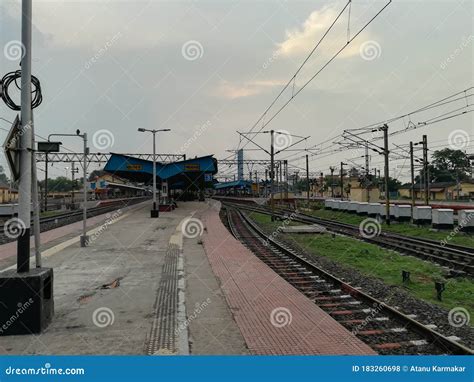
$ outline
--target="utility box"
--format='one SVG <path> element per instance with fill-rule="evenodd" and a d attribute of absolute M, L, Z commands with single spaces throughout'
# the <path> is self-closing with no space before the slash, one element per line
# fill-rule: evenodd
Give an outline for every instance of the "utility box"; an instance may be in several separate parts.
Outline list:
<path fill-rule="evenodd" d="M 413 223 L 420 225 L 431 224 L 432 220 L 432 208 L 429 206 L 414 206 L 413 211 Z"/>
<path fill-rule="evenodd" d="M 460 210 L 458 213 L 458 227 L 462 228 L 463 231 L 469 232 L 473 232 L 474 230 L 474 210 Z"/>
<path fill-rule="evenodd" d="M 379 209 L 380 207 L 379 212 L 380 216 L 385 217 L 386 215 L 386 204 L 381 203 Z M 395 217 L 395 206 L 394 204 L 390 204 L 389 207 L 389 214 L 391 219 L 394 219 Z"/>
<path fill-rule="evenodd" d="M 366 215 L 368 214 L 368 210 L 369 204 L 368 202 L 360 202 L 357 206 L 357 214 L 362 215 Z"/>
<path fill-rule="evenodd" d="M 411 205 L 397 205 L 395 211 L 395 219 L 398 221 L 410 221 L 411 219 L 411 213 L 412 213 L 411 209 Z"/>
<path fill-rule="evenodd" d="M 325 209 L 332 209 L 332 204 L 333 200 L 331 199 L 326 199 L 324 203 L 325 205 Z"/>
<path fill-rule="evenodd" d="M 349 206 L 349 201 L 347 201 L 343 200 L 345 201 L 340 201 L 339 204 L 339 210 L 342 211 L 347 211 L 347 210 Z"/>
<path fill-rule="evenodd" d="M 380 208 L 381 204 L 379 203 L 369 203 L 368 208 L 368 215 L 372 217 L 375 217 L 380 214 Z"/>
<path fill-rule="evenodd" d="M 353 213 L 357 213 L 357 210 L 359 202 L 355 202 L 351 201 L 352 202 L 349 202 L 348 208 L 348 212 Z"/>
<path fill-rule="evenodd" d="M 454 225 L 454 213 L 453 209 L 433 209 L 432 212 L 432 224 L 433 228 L 442 229 L 452 229 Z"/>
<path fill-rule="evenodd" d="M 7 271 L 0 273 L 0 335 L 38 334 L 50 324 L 54 313 L 53 284 L 53 270 L 50 268 L 34 268 L 28 272 L 22 273 L 17 273 L 16 270 Z"/>

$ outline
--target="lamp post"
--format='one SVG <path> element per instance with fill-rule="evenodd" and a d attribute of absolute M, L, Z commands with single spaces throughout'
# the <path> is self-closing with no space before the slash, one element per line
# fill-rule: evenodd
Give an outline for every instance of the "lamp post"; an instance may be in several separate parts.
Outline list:
<path fill-rule="evenodd" d="M 150 216 L 152 218 L 158 218 L 159 216 L 159 209 L 157 209 L 156 202 L 156 133 L 170 131 L 170 129 L 150 129 L 138 128 L 139 133 L 140 132 L 151 132 L 153 135 L 153 207 L 151 211 Z"/>
<path fill-rule="evenodd" d="M 50 134 L 48 137 L 48 141 L 49 143 L 52 136 L 59 136 L 64 137 L 71 136 L 75 136 L 79 137 L 83 139 L 83 200 L 83 234 L 80 238 L 80 243 L 81 247 L 86 247 L 88 242 L 87 231 L 87 170 L 87 155 L 89 154 L 89 150 L 87 146 L 87 133 L 81 134 L 79 128 L 75 134 Z"/>

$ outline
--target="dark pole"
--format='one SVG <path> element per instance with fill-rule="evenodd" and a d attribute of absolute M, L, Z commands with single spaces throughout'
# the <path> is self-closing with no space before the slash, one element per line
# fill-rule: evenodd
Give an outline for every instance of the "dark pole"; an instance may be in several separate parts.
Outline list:
<path fill-rule="evenodd" d="M 73 160 L 71 167 L 72 184 L 71 197 L 71 209 L 74 209 L 74 191 L 75 173 L 75 163 Z"/>
<path fill-rule="evenodd" d="M 270 191 L 271 197 L 270 201 L 271 207 L 271 221 L 274 221 L 275 217 L 274 216 L 274 197 L 273 193 L 274 181 L 275 172 L 274 159 L 274 130 L 271 130 L 271 146 L 270 155 L 271 159 L 270 180 Z"/>
<path fill-rule="evenodd" d="M 334 167 L 330 167 L 331 177 L 331 197 L 335 198 L 333 197 L 335 196 L 334 193 L 334 172 L 335 168 Z"/>
<path fill-rule="evenodd" d="M 281 202 L 282 196 L 282 191 L 281 187 L 282 181 L 282 173 L 283 169 L 282 167 L 282 163 L 280 160 L 279 165 L 279 186 L 280 200 Z"/>
<path fill-rule="evenodd" d="M 45 175 L 44 194 L 44 211 L 47 211 L 47 207 L 48 201 L 47 203 L 48 191 L 48 154 L 49 153 L 45 152 Z"/>
<path fill-rule="evenodd" d="M 344 198 L 343 185 L 343 169 L 344 163 L 342 162 L 340 162 L 340 179 L 341 195 L 341 200 L 345 199 Z"/>
<path fill-rule="evenodd" d="M 307 186 L 307 200 L 308 206 L 309 208 L 310 200 L 310 187 L 309 170 L 309 158 L 307 154 L 306 157 L 306 168 Z"/>
<path fill-rule="evenodd" d="M 425 205 L 429 205 L 429 191 L 428 186 L 429 188 L 428 161 L 428 154 L 427 139 L 427 135 L 423 135 L 423 141 L 422 139 L 423 145 L 423 159 L 424 175 L 425 173 L 424 180 L 424 187 Z"/>
<path fill-rule="evenodd" d="M 268 181 L 268 169 L 265 169 L 265 182 L 264 197 L 268 196 L 267 195 Z"/>
<path fill-rule="evenodd" d="M 385 187 L 385 193 L 386 207 L 385 205 L 386 213 L 386 224 L 390 226 L 390 208 L 389 185 L 389 160 L 388 137 L 388 125 L 385 125 L 381 128 L 384 134 L 384 151 L 385 163 L 384 167 Z"/>
<path fill-rule="evenodd" d="M 415 186 L 414 163 L 414 155 L 413 142 L 410 142 L 410 158 L 411 178 L 411 191 L 412 207 L 416 206 L 415 205 Z M 413 214 L 413 207 L 412 209 L 412 216 Z"/>

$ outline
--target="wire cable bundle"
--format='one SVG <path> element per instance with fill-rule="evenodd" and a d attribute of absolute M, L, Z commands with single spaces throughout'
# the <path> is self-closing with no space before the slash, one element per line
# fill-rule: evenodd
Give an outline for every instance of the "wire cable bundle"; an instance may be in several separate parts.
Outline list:
<path fill-rule="evenodd" d="M 0 97 L 10 109 L 18 111 L 21 110 L 21 106 L 16 104 L 11 97 L 9 93 L 9 89 L 12 84 L 14 84 L 18 90 L 21 90 L 20 79 L 21 81 L 21 70 L 18 70 L 7 73 L 0 81 Z M 42 100 L 42 95 L 40 81 L 36 77 L 32 75 L 31 80 L 33 86 L 32 93 L 32 108 L 36 108 L 41 104 Z"/>

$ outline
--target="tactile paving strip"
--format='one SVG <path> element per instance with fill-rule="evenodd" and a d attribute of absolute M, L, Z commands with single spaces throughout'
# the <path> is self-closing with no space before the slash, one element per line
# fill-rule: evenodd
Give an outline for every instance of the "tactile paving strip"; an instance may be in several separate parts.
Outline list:
<path fill-rule="evenodd" d="M 179 246 L 169 243 L 162 268 L 162 274 L 154 307 L 154 315 L 153 322 L 147 345 L 147 352 L 149 355 L 158 354 L 173 354 L 177 353 L 176 335 L 177 329 L 177 320 L 176 316 L 178 308 L 178 259 L 180 251 Z"/>

